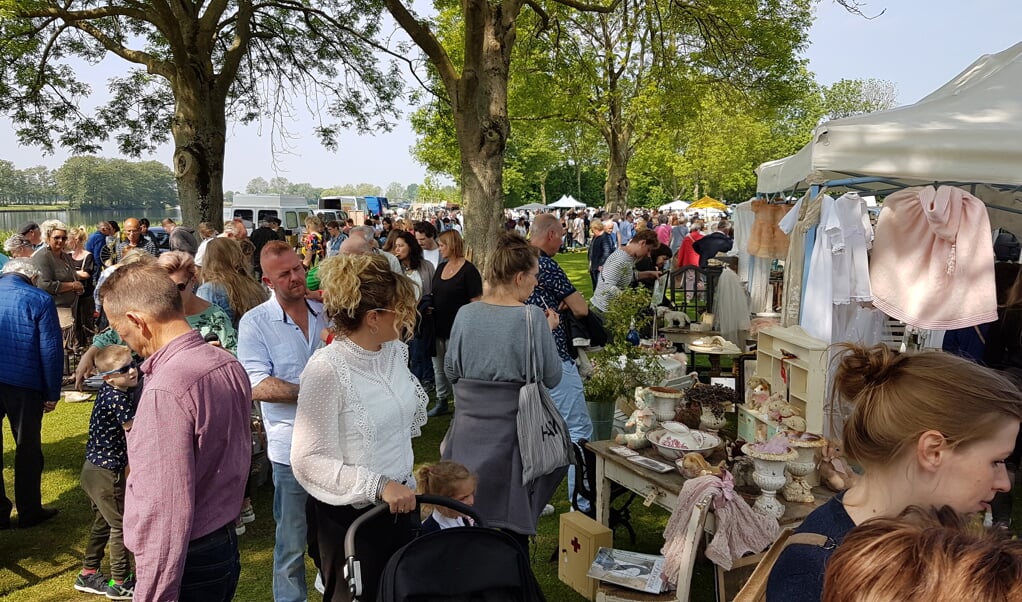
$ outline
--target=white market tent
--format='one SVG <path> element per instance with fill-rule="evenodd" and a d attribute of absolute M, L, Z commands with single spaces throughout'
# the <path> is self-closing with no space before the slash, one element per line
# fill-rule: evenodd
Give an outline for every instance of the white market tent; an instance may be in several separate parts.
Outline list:
<path fill-rule="evenodd" d="M 557 201 L 548 205 L 548 207 L 555 208 L 582 208 L 586 207 L 586 204 L 575 199 L 569 195 L 562 195 L 562 197 Z"/>
<path fill-rule="evenodd" d="M 762 164 L 758 169 L 757 191 L 767 194 L 783 193 L 817 184 L 883 193 L 907 186 L 939 183 L 959 185 L 967 189 L 972 185 L 987 184 L 973 192 L 994 208 L 1022 214 L 1015 188 L 1022 186 L 1022 42 L 999 53 L 983 56 L 946 84 L 914 104 L 886 111 L 830 121 L 817 127 L 811 142 L 794 155 Z"/>
<path fill-rule="evenodd" d="M 663 205 L 658 208 L 659 211 L 683 211 L 687 209 L 690 204 L 686 202 L 681 200 L 675 200 L 670 203 Z"/>
<path fill-rule="evenodd" d="M 523 205 L 514 208 L 512 208 L 516 210 L 527 211 L 532 211 L 545 209 L 548 207 L 540 203 L 531 203 Z"/>

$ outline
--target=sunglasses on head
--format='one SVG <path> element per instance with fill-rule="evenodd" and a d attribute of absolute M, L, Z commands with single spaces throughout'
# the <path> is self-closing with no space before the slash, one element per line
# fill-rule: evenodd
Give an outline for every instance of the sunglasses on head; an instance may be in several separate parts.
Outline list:
<path fill-rule="evenodd" d="M 116 369 L 99 373 L 97 376 L 102 377 L 118 374 L 126 374 L 132 369 L 136 367 L 135 361 L 132 361 L 127 364 Z"/>

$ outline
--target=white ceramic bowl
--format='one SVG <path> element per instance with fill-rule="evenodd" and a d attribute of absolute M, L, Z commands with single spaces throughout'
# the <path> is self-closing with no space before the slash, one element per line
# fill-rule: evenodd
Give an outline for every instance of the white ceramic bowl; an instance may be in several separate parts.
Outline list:
<path fill-rule="evenodd" d="M 664 429 L 657 429 L 647 433 L 647 438 L 656 448 L 661 455 L 668 459 L 675 460 L 691 452 L 701 453 L 705 458 L 721 443 L 721 439 L 716 435 L 698 430 L 690 430 L 687 435 L 672 433 Z M 678 442 L 679 446 L 663 445 L 660 443 L 665 437 L 669 437 Z"/>

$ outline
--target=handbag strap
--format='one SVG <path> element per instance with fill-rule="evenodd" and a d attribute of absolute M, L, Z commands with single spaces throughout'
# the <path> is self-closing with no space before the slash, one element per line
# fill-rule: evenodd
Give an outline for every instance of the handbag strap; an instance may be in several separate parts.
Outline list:
<path fill-rule="evenodd" d="M 533 382 L 533 346 L 532 318 L 532 314 L 528 305 L 523 306 L 525 310 L 526 326 L 526 374 L 525 378 L 527 386 Z"/>
<path fill-rule="evenodd" d="M 733 602 L 760 602 L 766 600 L 766 591 L 768 578 L 775 563 L 784 549 L 793 544 L 800 544 L 824 547 L 828 546 L 829 538 L 821 534 L 811 533 L 795 533 L 790 529 L 785 529 L 774 544 L 765 553 L 749 578 L 733 600 Z"/>

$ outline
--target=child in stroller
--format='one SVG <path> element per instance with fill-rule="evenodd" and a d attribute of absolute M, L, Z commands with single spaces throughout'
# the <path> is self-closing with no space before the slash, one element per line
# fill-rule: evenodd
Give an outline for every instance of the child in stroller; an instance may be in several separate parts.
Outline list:
<path fill-rule="evenodd" d="M 478 480 L 464 465 L 451 461 L 441 461 L 434 465 L 425 465 L 419 468 L 416 474 L 418 493 L 447 497 L 471 507 L 474 503 L 474 497 Z M 450 508 L 442 506 L 423 505 L 423 512 L 431 511 L 431 515 L 422 522 L 422 534 L 429 533 L 452 527 L 470 526 L 474 524 L 470 518 Z"/>

